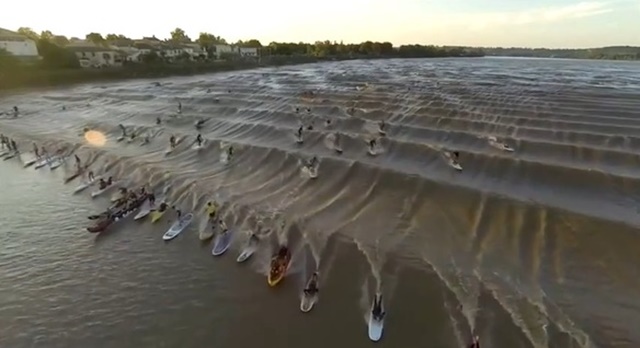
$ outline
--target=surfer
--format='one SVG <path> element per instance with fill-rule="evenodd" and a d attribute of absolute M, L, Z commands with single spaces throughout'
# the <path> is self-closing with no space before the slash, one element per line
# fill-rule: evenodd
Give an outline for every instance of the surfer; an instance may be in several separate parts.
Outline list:
<path fill-rule="evenodd" d="M 310 296 L 314 295 L 319 292 L 319 290 L 317 286 L 318 280 L 318 273 L 314 272 L 308 285 L 303 291 L 305 294 Z"/>
<path fill-rule="evenodd" d="M 134 140 L 136 136 L 135 132 L 132 132 L 130 136 L 130 141 L 133 141 Z"/>
<path fill-rule="evenodd" d="M 318 163 L 319 162 L 317 157 L 315 156 L 313 156 L 308 162 L 307 160 L 306 167 L 310 170 L 314 168 Z"/>
<path fill-rule="evenodd" d="M 81 160 L 75 153 L 74 155 L 76 170 L 78 172 L 82 171 L 81 170 Z"/>
<path fill-rule="evenodd" d="M 89 181 L 93 182 L 95 179 L 95 177 L 93 171 L 89 171 L 87 177 Z"/>
<path fill-rule="evenodd" d="M 36 143 L 34 141 L 33 146 L 33 151 L 37 159 L 40 159 L 41 156 L 40 155 L 38 147 Z"/>
<path fill-rule="evenodd" d="M 228 228 L 225 222 L 221 219 L 218 222 L 218 224 L 223 233 L 227 232 L 228 230 Z"/>
<path fill-rule="evenodd" d="M 198 147 L 201 147 L 203 142 L 203 138 L 202 138 L 201 134 L 198 134 L 196 138 L 196 140 Z"/>
<path fill-rule="evenodd" d="M 122 132 L 122 137 L 126 137 L 127 136 L 126 132 L 126 128 L 121 124 L 117 125 L 119 126 Z"/>
<path fill-rule="evenodd" d="M 18 148 L 16 143 L 14 139 L 11 139 L 11 146 L 13 151 L 18 152 Z"/>
<path fill-rule="evenodd" d="M 13 107 L 14 117 L 18 117 L 19 113 L 19 110 L 17 106 L 15 106 Z"/>
<path fill-rule="evenodd" d="M 457 151 L 453 151 L 451 154 L 451 158 L 457 163 L 459 159 L 459 152 Z"/>
<path fill-rule="evenodd" d="M 182 110 L 182 106 L 181 102 L 178 102 L 178 114 L 181 114 Z"/>
<path fill-rule="evenodd" d="M 107 188 L 108 186 L 107 182 L 104 179 L 100 178 L 99 181 L 98 186 L 99 190 L 103 190 Z"/>
<path fill-rule="evenodd" d="M 384 133 L 386 132 L 385 127 L 386 129 L 386 124 L 384 120 L 380 120 L 378 124 L 378 132 L 380 133 Z"/>
<path fill-rule="evenodd" d="M 153 192 L 150 192 L 148 195 L 148 199 L 151 206 L 154 206 L 155 204 L 155 202 L 156 198 Z"/>
<path fill-rule="evenodd" d="M 227 157 L 229 161 L 233 155 L 234 151 L 234 150 L 233 146 L 230 146 L 227 151 Z"/>
<path fill-rule="evenodd" d="M 327 118 L 325 122 L 325 126 L 326 128 L 330 127 L 332 123 L 331 119 Z"/>
<path fill-rule="evenodd" d="M 469 346 L 469 348 L 480 348 L 479 337 L 480 336 L 475 336 L 473 339 L 472 343 Z"/>
<path fill-rule="evenodd" d="M 176 213 L 177 219 L 178 220 L 180 220 L 182 216 L 182 214 L 181 210 L 178 209 L 174 206 L 172 206 L 172 209 L 174 209 Z"/>
<path fill-rule="evenodd" d="M 301 124 L 297 131 L 296 135 L 298 139 L 302 139 L 304 128 L 303 124 L 302 126 Z"/>
<path fill-rule="evenodd" d="M 3 150 L 4 149 L 7 143 L 5 136 L 2 134 L 0 134 L 0 146 Z"/>
<path fill-rule="evenodd" d="M 156 117 L 156 125 L 161 125 L 162 121 L 160 117 Z"/>
<path fill-rule="evenodd" d="M 172 149 L 176 147 L 177 143 L 176 145 L 176 139 L 174 135 L 171 135 L 170 138 L 170 146 Z"/>
<path fill-rule="evenodd" d="M 299 107 L 296 107 L 295 110 L 296 113 L 299 113 Z"/>
<path fill-rule="evenodd" d="M 314 121 L 312 120 L 307 127 L 307 130 L 311 131 L 312 130 L 313 130 L 314 125 Z"/>
<path fill-rule="evenodd" d="M 374 319 L 379 321 L 383 319 L 386 313 L 383 311 L 382 306 L 382 295 L 376 295 L 376 299 L 375 297 L 374 302 L 372 313 Z"/>
<path fill-rule="evenodd" d="M 311 108 L 307 108 L 307 113 L 311 113 Z"/>
<path fill-rule="evenodd" d="M 369 150 L 370 152 L 374 152 L 375 148 L 377 144 L 377 143 L 376 139 L 371 139 L 369 142 Z"/>

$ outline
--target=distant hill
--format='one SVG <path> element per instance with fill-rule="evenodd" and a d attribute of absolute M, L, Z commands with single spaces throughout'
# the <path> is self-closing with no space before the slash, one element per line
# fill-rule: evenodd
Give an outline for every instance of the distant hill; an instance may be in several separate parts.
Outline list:
<path fill-rule="evenodd" d="M 555 58 L 593 59 L 629 60 L 640 60 L 640 47 L 632 46 L 612 46 L 608 47 L 585 49 L 556 49 L 534 48 L 482 48 L 486 56 L 501 56 L 524 57 Z"/>

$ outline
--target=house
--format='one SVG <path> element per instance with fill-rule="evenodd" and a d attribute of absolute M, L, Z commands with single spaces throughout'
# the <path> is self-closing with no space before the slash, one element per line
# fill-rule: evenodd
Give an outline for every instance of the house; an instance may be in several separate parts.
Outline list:
<path fill-rule="evenodd" d="M 216 59 L 221 59 L 224 55 L 233 54 L 234 54 L 234 51 L 232 47 L 233 46 L 220 44 L 216 44 L 212 46 L 212 49 L 215 55 Z"/>
<path fill-rule="evenodd" d="M 237 47 L 237 51 L 240 56 L 245 57 L 257 57 L 258 55 L 258 48 L 252 47 Z"/>
<path fill-rule="evenodd" d="M 192 60 L 207 58 L 207 52 L 203 50 L 201 46 L 199 44 L 195 43 L 188 43 L 183 45 L 183 50 L 189 54 L 191 55 Z"/>
<path fill-rule="evenodd" d="M 168 60 L 173 60 L 183 55 L 185 52 L 182 46 L 183 45 L 172 44 L 174 43 L 167 43 L 169 44 L 165 44 L 161 45 L 160 52 L 161 56 Z"/>
<path fill-rule="evenodd" d="M 81 67 L 86 68 L 98 68 L 114 66 L 122 66 L 124 58 L 127 57 L 125 53 L 117 49 L 110 47 L 97 45 L 86 42 L 75 42 L 65 47 L 74 53 L 78 57 Z"/>
<path fill-rule="evenodd" d="M 20 34 L 4 29 L 0 28 L 0 48 L 21 59 L 39 59 L 38 49 L 34 41 Z"/>

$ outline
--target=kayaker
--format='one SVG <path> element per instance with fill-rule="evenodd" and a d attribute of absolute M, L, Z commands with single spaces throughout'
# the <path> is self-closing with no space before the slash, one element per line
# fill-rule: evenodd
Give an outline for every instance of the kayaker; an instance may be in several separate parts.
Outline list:
<path fill-rule="evenodd" d="M 110 185 L 103 179 L 101 177 L 99 180 L 98 186 L 99 190 L 103 190 Z"/>
<path fill-rule="evenodd" d="M 211 219 L 215 218 L 216 213 L 217 209 L 217 204 L 214 202 L 209 201 L 206 206 L 206 210 L 209 217 Z"/>
<path fill-rule="evenodd" d="M 171 148 L 175 148 L 176 146 L 176 139 L 174 135 L 171 135 L 170 140 L 170 144 Z"/>
<path fill-rule="evenodd" d="M 314 272 L 309 283 L 308 287 L 303 290 L 303 292 L 307 295 L 313 295 L 319 292 L 319 289 L 317 288 L 318 274 L 317 272 Z"/>
<path fill-rule="evenodd" d="M 376 145 L 377 145 L 376 139 L 371 139 L 369 142 L 369 147 L 370 151 L 373 151 L 374 150 Z"/>
<path fill-rule="evenodd" d="M 182 215 L 182 214 L 181 210 L 178 209 L 174 206 L 171 208 L 174 209 L 176 213 L 177 219 L 178 220 L 180 220 Z"/>
<path fill-rule="evenodd" d="M 473 339 L 472 343 L 469 346 L 469 348 L 480 348 L 479 337 L 480 336 L 475 336 Z"/>
<path fill-rule="evenodd" d="M 377 320 L 381 320 L 385 317 L 385 313 L 382 309 L 382 297 L 381 295 L 376 297 L 374 300 L 374 304 L 372 312 L 373 317 Z"/>

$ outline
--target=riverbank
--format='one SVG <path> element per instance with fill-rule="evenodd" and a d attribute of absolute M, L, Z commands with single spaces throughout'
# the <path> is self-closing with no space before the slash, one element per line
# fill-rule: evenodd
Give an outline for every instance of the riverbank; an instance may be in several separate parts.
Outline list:
<path fill-rule="evenodd" d="M 172 76 L 182 76 L 250 69 L 269 66 L 295 65 L 318 62 L 322 60 L 308 56 L 299 57 L 274 57 L 270 59 L 265 59 L 260 62 L 256 61 L 223 61 L 201 62 L 171 63 L 137 64 L 128 64 L 121 67 L 94 69 L 71 68 L 67 69 L 53 69 L 36 66 L 19 67 L 9 70 L 0 72 L 0 91 L 16 90 L 34 88 L 44 88 L 92 82 L 152 78 L 160 78 Z"/>

